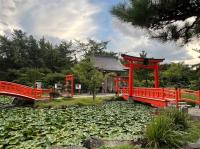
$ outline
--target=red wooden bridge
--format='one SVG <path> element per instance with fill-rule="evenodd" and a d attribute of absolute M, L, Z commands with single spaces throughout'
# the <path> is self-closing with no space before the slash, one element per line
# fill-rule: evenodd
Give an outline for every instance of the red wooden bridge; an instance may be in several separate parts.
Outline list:
<path fill-rule="evenodd" d="M 118 88 L 118 95 L 122 96 L 125 100 L 128 100 L 130 98 L 136 101 L 138 101 L 152 105 L 152 106 L 161 108 L 172 105 L 176 105 L 177 108 L 179 106 L 179 102 L 191 102 L 200 105 L 200 91 L 196 91 L 183 89 L 179 89 L 163 88 L 148 88 L 136 87 L 132 88 L 133 92 L 133 94 L 131 98 L 129 95 L 129 89 L 126 87 L 122 87 L 124 88 Z M 193 99 L 190 98 L 192 97 Z"/>
<path fill-rule="evenodd" d="M 132 100 L 139 101 L 141 102 L 150 104 L 155 107 L 160 107 L 160 108 L 168 106 L 172 104 L 174 104 L 178 107 L 180 102 L 184 101 L 191 102 L 195 103 L 200 105 L 200 90 L 196 91 L 189 90 L 183 89 L 161 88 L 159 86 L 159 75 L 158 71 L 159 67 L 159 63 L 163 61 L 165 59 L 144 58 L 131 56 L 122 54 L 122 56 L 125 62 L 125 66 L 127 67 L 128 71 L 128 77 L 124 77 L 118 76 L 115 78 L 116 90 L 118 94 L 122 96 L 125 100 Z M 155 88 L 134 87 L 134 69 L 140 69 L 138 68 L 149 69 L 153 69 L 154 71 L 154 76 Z M 120 85 L 121 83 L 124 84 L 122 87 Z M 194 100 L 190 99 L 193 98 Z"/>
<path fill-rule="evenodd" d="M 15 83 L 3 81 L 0 81 L 0 95 L 6 96 L 10 96 L 23 98 L 29 100 L 39 100 L 44 99 L 43 96 L 44 94 L 48 94 L 51 90 L 49 89 L 41 89 L 33 88 L 23 85 L 22 85 Z"/>

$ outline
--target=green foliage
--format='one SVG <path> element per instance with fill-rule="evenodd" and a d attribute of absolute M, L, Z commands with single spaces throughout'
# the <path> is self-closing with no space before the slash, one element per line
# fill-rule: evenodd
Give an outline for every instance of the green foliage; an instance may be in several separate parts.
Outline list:
<path fill-rule="evenodd" d="M 34 86 L 35 81 L 39 80 L 43 80 L 42 79 L 45 75 L 42 71 L 41 69 L 24 68 L 23 68 L 19 70 L 13 70 L 11 71 L 16 72 L 17 76 L 18 76 L 16 81 L 15 79 L 14 82 L 27 85 L 32 86 Z"/>
<path fill-rule="evenodd" d="M 173 120 L 170 118 L 166 116 L 161 115 L 161 116 L 156 117 L 147 127 L 146 132 L 146 136 L 148 140 L 149 144 L 149 146 L 153 147 L 156 149 L 163 148 L 167 146 L 171 148 L 173 147 L 178 148 L 179 148 L 182 143 L 182 139 L 180 134 L 176 131 L 173 130 Z"/>
<path fill-rule="evenodd" d="M 168 69 L 163 72 L 162 73 L 162 79 L 166 82 L 164 82 L 167 86 L 171 86 L 176 83 L 179 83 L 179 87 L 182 87 L 187 86 L 185 85 L 189 83 L 189 78 L 190 74 L 189 67 L 185 65 L 182 63 L 172 63 L 168 68 Z"/>
<path fill-rule="evenodd" d="M 59 82 L 63 84 L 65 83 L 65 78 L 66 74 L 60 73 L 48 73 L 44 79 L 44 81 L 47 85 L 48 83 L 48 86 L 54 86 L 54 82 L 55 83 Z"/>
<path fill-rule="evenodd" d="M 83 59 L 94 55 L 107 56 L 116 56 L 117 53 L 112 52 L 107 50 L 108 41 L 97 42 L 97 41 L 90 39 L 86 42 L 76 41 L 76 45 L 77 51 L 79 51 L 83 53 L 82 55 Z"/>
<path fill-rule="evenodd" d="M 75 105 L 82 106 L 87 106 L 103 104 L 106 101 L 113 99 L 112 97 L 108 97 L 104 96 L 106 97 L 97 97 L 95 101 L 90 97 L 80 98 L 74 98 L 58 99 L 52 100 L 48 102 L 44 101 L 39 101 L 35 103 L 35 107 L 40 108 L 65 108 L 69 106 L 77 106 Z"/>
<path fill-rule="evenodd" d="M 125 22 L 129 22 L 133 25 L 148 29 L 152 37 L 160 39 L 163 41 L 172 40 L 181 42 L 186 43 L 190 42 L 193 37 L 199 38 L 200 32 L 200 23 L 198 13 L 200 10 L 200 1 L 194 1 L 186 0 L 182 1 L 178 0 L 167 0 L 169 1 L 163 0 L 129 0 L 122 3 L 120 3 L 113 7 L 111 11 L 112 14 L 117 17 L 121 20 Z M 190 22 L 186 19 L 193 18 L 191 17 L 195 18 L 194 21 Z M 183 24 L 181 26 L 176 22 L 182 21 Z"/>
<path fill-rule="evenodd" d="M 161 77 L 161 85 L 165 87 L 174 87 L 185 88 L 189 88 L 194 90 L 198 90 L 199 88 L 200 69 L 197 69 L 195 70 L 187 65 L 183 63 L 172 63 L 170 64 L 165 64 L 160 66 L 161 68 L 160 79 Z"/>
<path fill-rule="evenodd" d="M 8 104 L 12 104 L 13 100 L 14 99 L 4 96 L 2 97 L 0 97 L 0 104 L 5 104 L 3 105 Z"/>
<path fill-rule="evenodd" d="M 97 91 L 102 84 L 104 78 L 102 73 L 95 68 L 93 64 L 90 60 L 91 59 L 87 59 L 83 60 L 78 64 L 73 69 L 74 74 L 78 77 L 81 82 L 82 83 L 88 86 L 88 89 L 92 92 L 93 96 L 93 100 L 94 99 Z"/>
<path fill-rule="evenodd" d="M 189 127 L 189 115 L 186 113 L 176 108 L 167 108 L 169 109 L 165 109 L 161 114 L 162 115 L 170 118 L 171 119 L 172 119 L 174 125 L 174 129 L 177 130 L 183 130 L 181 131 L 188 129 Z"/>
<path fill-rule="evenodd" d="M 150 121 L 152 117 L 150 113 L 152 110 L 147 106 L 136 104 L 129 104 L 126 102 L 109 102 L 109 103 L 97 106 L 87 106 L 79 107 L 75 106 L 62 109 L 43 109 L 21 108 L 5 109 L 1 109 L 0 118 L 0 128 L 1 132 L 0 137 L 0 148 L 47 148 L 51 146 L 59 146 L 76 145 L 80 145 L 83 140 L 87 138 L 92 136 L 96 136 L 101 138 L 114 139 L 134 139 L 140 137 L 143 133 L 146 123 Z"/>
<path fill-rule="evenodd" d="M 13 34 L 9 37 L 0 35 L 0 68 L 1 66 L 0 75 L 1 73 L 0 80 L 14 81 L 20 83 L 28 85 L 32 85 L 34 81 L 43 79 L 44 75 L 51 72 L 56 72 L 60 73 L 64 70 L 69 70 L 74 64 L 74 51 L 72 47 L 72 42 L 62 42 L 58 45 L 53 46 L 50 42 L 46 41 L 44 38 L 37 40 L 32 36 L 28 36 L 20 30 L 14 30 Z"/>
<path fill-rule="evenodd" d="M 147 127 L 146 132 L 146 136 L 148 140 L 151 147 L 158 148 L 162 148 L 160 147 L 167 148 L 180 148 L 181 146 L 189 141 L 196 141 L 196 139 L 200 136 L 199 131 L 196 133 L 194 129 L 199 127 L 200 126 L 197 122 L 191 121 L 187 113 L 175 108 L 167 108 L 169 109 L 164 109 Z"/>
<path fill-rule="evenodd" d="M 190 121 L 190 126 L 188 130 L 187 130 L 185 135 L 183 135 L 183 140 L 185 140 L 185 142 L 194 142 L 198 141 L 198 140 L 200 137 L 200 122 L 198 121 Z"/>

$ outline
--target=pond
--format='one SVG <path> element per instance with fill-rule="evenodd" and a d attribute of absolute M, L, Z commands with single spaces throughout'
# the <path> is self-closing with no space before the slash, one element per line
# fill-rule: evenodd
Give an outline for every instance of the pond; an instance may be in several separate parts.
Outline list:
<path fill-rule="evenodd" d="M 49 146 L 57 145 L 61 146 L 72 145 L 80 145 L 83 140 L 91 136 L 100 137 L 106 139 L 134 139 L 142 137 L 145 126 L 150 121 L 152 117 L 153 109 L 150 107 L 136 103 L 128 103 L 124 101 L 115 101 L 113 102 L 109 102 L 105 104 L 96 106 L 83 106 L 81 107 L 75 106 L 64 109 L 44 109 L 22 108 L 18 108 L 0 109 L 0 148 L 45 148 Z"/>

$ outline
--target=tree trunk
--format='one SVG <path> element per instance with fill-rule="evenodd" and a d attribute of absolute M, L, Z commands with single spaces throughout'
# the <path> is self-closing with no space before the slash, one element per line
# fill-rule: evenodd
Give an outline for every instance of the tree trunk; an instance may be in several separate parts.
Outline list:
<path fill-rule="evenodd" d="M 93 102 L 95 99 L 95 91 L 92 91 L 93 98 Z"/>

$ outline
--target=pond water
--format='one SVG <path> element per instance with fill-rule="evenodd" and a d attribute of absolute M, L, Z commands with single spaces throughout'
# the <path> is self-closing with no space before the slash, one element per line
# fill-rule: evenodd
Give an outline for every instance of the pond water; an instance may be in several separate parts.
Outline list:
<path fill-rule="evenodd" d="M 81 142 L 85 139 L 92 136 L 109 139 L 134 139 L 142 137 L 146 124 L 151 120 L 152 116 L 153 109 L 147 106 L 135 103 L 128 103 L 124 101 L 114 101 L 98 106 L 88 106 L 80 107 L 76 106 L 63 109 L 44 109 L 22 108 L 18 108 L 0 109 L 0 148 L 5 147 L 12 148 L 45 148 L 49 146 L 56 145 L 66 146 L 67 145 L 81 145 Z"/>

